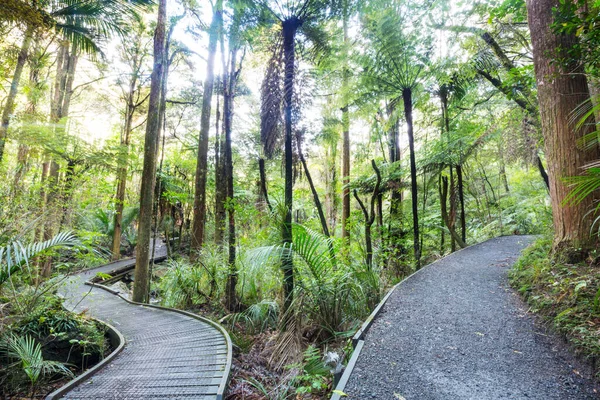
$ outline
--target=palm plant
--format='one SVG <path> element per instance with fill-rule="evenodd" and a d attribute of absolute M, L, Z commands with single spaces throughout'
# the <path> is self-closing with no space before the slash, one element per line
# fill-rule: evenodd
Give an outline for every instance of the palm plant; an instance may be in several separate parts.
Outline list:
<path fill-rule="evenodd" d="M 22 73 L 34 35 L 36 30 L 53 30 L 56 35 L 63 40 L 71 43 L 74 52 L 84 52 L 92 55 L 101 53 L 100 42 L 108 38 L 113 34 L 122 34 L 126 28 L 125 17 L 134 13 L 142 7 L 153 4 L 152 0 L 46 0 L 37 2 L 13 1 L 4 6 L 8 9 L 7 15 L 20 15 L 23 9 L 27 10 L 25 19 L 21 21 L 24 25 L 24 34 L 10 88 L 2 113 L 0 124 L 0 162 L 2 161 L 7 134 L 11 116 L 14 111 L 17 92 Z"/>
<path fill-rule="evenodd" d="M 14 368 L 18 368 L 26 374 L 31 386 L 31 395 L 35 395 L 35 389 L 41 378 L 58 374 L 73 377 L 73 373 L 63 364 L 59 362 L 47 360 L 43 358 L 41 345 L 28 335 L 18 336 L 11 334 L 5 338 L 0 346 L 0 353 L 3 353 L 8 359 L 15 360 L 13 363 L 8 365 L 9 369 Z"/>
<path fill-rule="evenodd" d="M 337 242 L 331 238 L 298 224 L 293 224 L 293 243 L 262 247 L 255 249 L 248 254 L 248 262 L 264 269 L 264 265 L 270 265 L 272 260 L 287 257 L 293 260 L 297 280 L 295 290 L 294 310 L 289 309 L 282 313 L 284 321 L 292 312 L 307 317 L 317 324 L 322 332 L 329 337 L 338 335 L 340 331 L 350 328 L 355 317 L 360 318 L 361 310 L 365 310 L 365 297 L 371 293 L 370 289 L 363 288 L 358 278 L 363 268 L 347 268 L 338 263 L 332 255 L 331 249 L 337 252 Z"/>
<path fill-rule="evenodd" d="M 41 242 L 36 242 L 25 245 L 19 240 L 15 240 L 0 247 L 0 286 L 10 279 L 11 275 L 21 270 L 25 267 L 29 268 L 29 263 L 32 258 L 49 249 L 61 247 L 70 247 L 75 246 L 79 243 L 72 232 L 67 231 L 58 234 L 49 240 Z"/>

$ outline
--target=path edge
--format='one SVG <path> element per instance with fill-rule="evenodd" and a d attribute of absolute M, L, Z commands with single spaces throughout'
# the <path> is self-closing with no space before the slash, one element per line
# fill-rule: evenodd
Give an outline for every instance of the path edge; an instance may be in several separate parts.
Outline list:
<path fill-rule="evenodd" d="M 206 323 L 213 326 L 224 336 L 227 346 L 227 361 L 224 371 L 224 375 L 217 391 L 217 395 L 216 400 L 223 400 L 225 395 L 230 376 L 232 366 L 233 348 L 231 339 L 227 331 L 219 324 L 207 318 L 182 310 L 150 304 L 135 302 L 122 296 L 120 292 L 101 284 L 90 281 L 86 281 L 84 284 L 102 289 L 120 298 L 130 304 L 151 308 L 162 309 L 160 310 L 175 312 Z"/>
<path fill-rule="evenodd" d="M 487 240 L 460 249 L 450 254 L 436 260 L 414 272 L 393 286 L 387 293 L 363 323 L 359 329 L 352 338 L 353 351 L 350 359 L 345 369 L 339 382 L 333 390 L 338 393 L 334 393 L 329 400 L 339 400 L 347 396 L 344 392 L 345 387 L 352 373 L 364 344 L 365 335 L 369 330 L 377 317 L 381 312 L 389 298 L 398 287 L 422 271 L 445 259 L 447 256 L 456 254 L 462 251 L 481 244 L 487 242 Z M 496 238 L 491 238 L 491 240 Z"/>
<path fill-rule="evenodd" d="M 124 336 L 115 328 L 110 324 L 96 318 L 90 317 L 90 318 L 107 327 L 107 332 L 109 336 L 112 346 L 116 348 L 107 356 L 91 368 L 68 382 L 45 397 L 46 400 L 54 400 L 62 398 L 67 393 L 87 380 L 113 360 L 124 348 L 126 342 Z"/>

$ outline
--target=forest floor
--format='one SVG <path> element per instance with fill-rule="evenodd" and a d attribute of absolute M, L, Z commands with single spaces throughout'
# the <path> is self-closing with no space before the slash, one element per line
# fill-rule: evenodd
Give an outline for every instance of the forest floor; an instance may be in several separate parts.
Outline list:
<path fill-rule="evenodd" d="M 453 254 L 431 265 L 409 278 L 396 288 L 366 336 L 365 344 L 344 391 L 350 399 L 509 399 L 600 399 L 600 389 L 591 378 L 591 369 L 577 360 L 561 340 L 548 333 L 528 311 L 528 307 L 508 284 L 507 272 L 522 250 L 532 241 L 533 237 L 512 236 L 493 239 Z"/>

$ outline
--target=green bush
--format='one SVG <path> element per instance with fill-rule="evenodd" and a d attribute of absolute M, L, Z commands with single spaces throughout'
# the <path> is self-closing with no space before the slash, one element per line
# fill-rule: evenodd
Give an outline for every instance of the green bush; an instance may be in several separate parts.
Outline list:
<path fill-rule="evenodd" d="M 582 356 L 594 358 L 600 356 L 600 311 L 598 304 L 600 294 L 600 276 L 597 266 L 592 263 L 588 265 L 584 263 L 575 265 L 563 263 L 553 259 L 550 254 L 552 245 L 551 239 L 545 238 L 537 240 L 534 245 L 525 250 L 511 272 L 510 277 L 511 284 L 522 294 L 530 305 L 533 312 L 539 313 L 551 323 L 552 327 L 565 337 Z"/>

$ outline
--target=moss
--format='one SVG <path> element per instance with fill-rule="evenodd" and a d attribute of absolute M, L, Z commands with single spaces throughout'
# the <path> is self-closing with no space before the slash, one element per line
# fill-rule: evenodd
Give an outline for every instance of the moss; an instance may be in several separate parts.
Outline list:
<path fill-rule="evenodd" d="M 531 307 L 531 311 L 538 313 L 546 319 L 557 332 L 564 336 L 569 343 L 573 346 L 577 353 L 595 362 L 600 355 L 600 268 L 594 263 L 583 262 L 576 264 L 569 264 L 551 257 L 550 253 L 552 244 L 551 239 L 545 238 L 537 240 L 534 245 L 525 250 L 510 274 L 510 284 L 522 294 Z M 596 373 L 600 374 L 600 369 L 596 365 Z"/>

